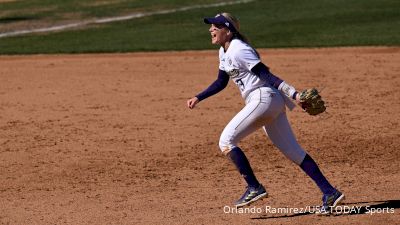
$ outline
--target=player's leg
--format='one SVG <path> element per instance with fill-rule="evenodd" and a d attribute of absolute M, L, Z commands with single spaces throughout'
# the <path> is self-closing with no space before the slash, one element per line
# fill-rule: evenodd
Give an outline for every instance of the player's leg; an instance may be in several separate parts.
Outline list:
<path fill-rule="evenodd" d="M 241 149 L 237 146 L 238 142 L 250 134 L 263 126 L 268 121 L 272 120 L 279 112 L 279 105 L 276 107 L 277 104 L 281 104 L 283 108 L 283 101 L 275 98 L 280 98 L 280 96 L 262 89 L 257 89 L 251 93 L 251 94 L 248 98 L 246 106 L 228 123 L 221 135 L 220 141 L 219 143 L 221 151 L 232 161 L 237 168 L 239 172 L 248 184 L 248 188 L 243 196 L 235 203 L 238 207 L 246 205 L 261 198 L 266 196 L 266 192 L 263 186 L 258 181 L 255 176 L 248 160 L 246 156 Z"/>
<path fill-rule="evenodd" d="M 263 126 L 262 121 L 257 124 L 258 116 L 262 113 L 263 109 L 262 105 L 258 102 L 254 101 L 249 103 L 238 113 L 232 119 L 227 125 L 224 129 L 220 137 L 219 146 L 223 154 L 224 154 L 231 160 L 238 170 L 241 175 L 245 180 L 249 187 L 258 187 L 260 184 L 256 178 L 251 167 L 249 162 L 246 156 L 242 150 L 238 146 L 238 142 L 250 134 Z"/>
<path fill-rule="evenodd" d="M 287 119 L 286 113 L 283 112 L 274 120 L 264 127 L 264 129 L 271 140 L 279 149 L 284 155 L 298 165 L 317 185 L 320 189 L 324 196 L 324 205 L 336 205 L 344 196 L 333 187 L 328 181 L 322 173 L 319 168 L 315 161 L 304 151 L 298 143 Z"/>
<path fill-rule="evenodd" d="M 273 121 L 271 121 L 263 127 L 266 133 L 273 143 L 285 156 L 298 165 L 303 161 L 307 153 L 304 151 L 298 143 L 293 133 L 289 123 L 286 116 L 286 114 L 283 110 Z"/>

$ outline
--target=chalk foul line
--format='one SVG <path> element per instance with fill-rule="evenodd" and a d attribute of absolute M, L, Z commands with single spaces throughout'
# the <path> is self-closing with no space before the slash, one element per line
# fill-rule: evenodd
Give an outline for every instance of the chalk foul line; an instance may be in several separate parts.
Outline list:
<path fill-rule="evenodd" d="M 124 21 L 139 18 L 151 16 L 156 15 L 168 14 L 178 12 L 186 11 L 196 9 L 217 7 L 230 5 L 248 3 L 256 0 L 237 0 L 235 1 L 223 2 L 210 4 L 200 5 L 195 5 L 178 8 L 174 9 L 155 11 L 156 12 L 140 13 L 135 13 L 124 16 L 113 17 L 109 17 L 96 19 L 86 20 L 79 22 L 66 24 L 47 27 L 32 29 L 20 30 L 8 32 L 0 33 L 0 38 L 16 36 L 28 34 L 61 31 L 73 28 L 83 27 L 94 24 L 102 24 L 120 21 Z"/>

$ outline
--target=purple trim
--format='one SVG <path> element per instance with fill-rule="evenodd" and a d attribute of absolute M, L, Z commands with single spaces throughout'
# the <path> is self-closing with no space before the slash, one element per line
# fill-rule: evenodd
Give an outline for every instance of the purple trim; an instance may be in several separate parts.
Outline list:
<path fill-rule="evenodd" d="M 298 93 L 296 90 L 292 97 L 292 99 L 296 100 L 296 96 Z"/>

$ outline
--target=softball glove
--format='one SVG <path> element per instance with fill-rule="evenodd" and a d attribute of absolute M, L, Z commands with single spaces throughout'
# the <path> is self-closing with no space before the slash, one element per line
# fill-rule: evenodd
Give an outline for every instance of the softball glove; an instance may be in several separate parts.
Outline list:
<path fill-rule="evenodd" d="M 318 92 L 318 90 L 314 88 L 310 88 L 312 89 L 307 89 L 301 92 L 300 95 L 300 105 L 303 109 L 305 111 L 310 115 L 317 115 L 325 111 L 326 109 L 325 104 Z"/>

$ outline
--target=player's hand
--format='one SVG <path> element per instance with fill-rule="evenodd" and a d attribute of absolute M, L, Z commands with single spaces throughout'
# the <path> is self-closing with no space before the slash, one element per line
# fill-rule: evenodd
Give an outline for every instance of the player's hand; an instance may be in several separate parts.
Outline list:
<path fill-rule="evenodd" d="M 299 92 L 298 92 L 295 97 L 295 100 L 297 104 L 300 104 L 301 103 L 300 96 Z"/>
<path fill-rule="evenodd" d="M 300 92 L 298 92 L 295 97 L 295 100 L 296 104 L 304 110 L 302 100 L 301 102 L 300 96 Z"/>
<path fill-rule="evenodd" d="M 191 109 L 193 109 L 195 106 L 199 101 L 200 100 L 196 97 L 194 97 L 192 98 L 187 101 L 187 106 Z"/>

